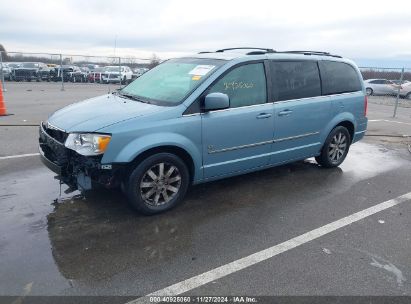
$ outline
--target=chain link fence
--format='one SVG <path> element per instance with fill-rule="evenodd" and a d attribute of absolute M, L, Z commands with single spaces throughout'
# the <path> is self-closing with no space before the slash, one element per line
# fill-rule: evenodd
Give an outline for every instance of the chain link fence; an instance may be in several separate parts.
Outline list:
<path fill-rule="evenodd" d="M 0 52 L 0 79 L 3 84 L 3 90 L 7 91 L 7 82 L 47 82 L 57 84 L 61 86 L 61 90 L 65 91 L 65 83 L 83 83 L 106 84 L 113 84 L 121 86 L 129 83 L 160 62 L 160 59 L 155 56 L 150 58 L 100 56 L 41 53 Z"/>
<path fill-rule="evenodd" d="M 367 95 L 369 96 L 369 102 L 384 105 L 393 106 L 393 117 L 397 116 L 398 107 L 411 107 L 411 68 L 397 68 L 365 67 L 359 67 L 363 77 Z"/>

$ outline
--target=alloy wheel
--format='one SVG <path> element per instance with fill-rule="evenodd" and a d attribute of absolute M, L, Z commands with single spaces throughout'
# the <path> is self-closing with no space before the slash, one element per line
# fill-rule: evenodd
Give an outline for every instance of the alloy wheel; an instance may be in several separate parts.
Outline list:
<path fill-rule="evenodd" d="M 328 155 L 332 163 L 338 163 L 339 161 L 344 155 L 347 149 L 347 139 L 346 135 L 341 132 L 335 134 L 330 143 L 328 149 Z"/>
<path fill-rule="evenodd" d="M 181 181 L 182 177 L 177 167 L 171 164 L 165 162 L 161 162 L 156 164 L 149 169 L 145 172 L 139 186 L 141 196 L 145 203 L 152 206 L 160 206 L 166 204 L 172 200 L 178 193 L 180 189 L 181 185 Z"/>

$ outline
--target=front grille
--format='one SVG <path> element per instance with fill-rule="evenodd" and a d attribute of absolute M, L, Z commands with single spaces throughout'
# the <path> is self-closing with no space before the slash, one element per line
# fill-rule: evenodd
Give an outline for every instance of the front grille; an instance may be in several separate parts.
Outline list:
<path fill-rule="evenodd" d="M 69 154 L 68 155 L 68 150 L 65 146 L 50 135 L 50 128 L 45 128 L 46 125 L 43 123 L 39 131 L 39 141 L 40 147 L 46 158 L 50 161 L 59 166 L 61 166 L 67 163 Z"/>
<path fill-rule="evenodd" d="M 48 126 L 47 123 L 43 123 L 43 128 L 46 133 L 51 137 L 61 143 L 64 144 L 68 136 L 68 133 L 65 132 Z"/>
<path fill-rule="evenodd" d="M 15 70 L 15 76 L 31 76 L 35 74 L 35 72 L 30 70 Z"/>
<path fill-rule="evenodd" d="M 114 74 L 110 74 L 109 78 L 112 79 L 117 79 L 118 77 L 118 75 Z"/>

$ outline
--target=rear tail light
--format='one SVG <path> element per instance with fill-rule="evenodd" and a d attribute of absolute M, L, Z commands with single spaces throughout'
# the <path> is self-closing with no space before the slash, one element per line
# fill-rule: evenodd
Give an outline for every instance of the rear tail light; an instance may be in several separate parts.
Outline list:
<path fill-rule="evenodd" d="M 367 94 L 364 98 L 364 114 L 365 118 L 367 116 L 368 106 L 368 97 Z"/>

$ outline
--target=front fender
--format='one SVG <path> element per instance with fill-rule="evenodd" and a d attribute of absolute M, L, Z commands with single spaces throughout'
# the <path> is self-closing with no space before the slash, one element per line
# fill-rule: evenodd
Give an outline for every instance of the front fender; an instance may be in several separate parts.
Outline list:
<path fill-rule="evenodd" d="M 102 164 L 117 163 L 130 163 L 140 154 L 152 148 L 158 148 L 162 146 L 172 146 L 180 148 L 186 151 L 192 158 L 194 165 L 194 181 L 202 178 L 201 170 L 202 162 L 201 151 L 192 140 L 180 134 L 169 132 L 162 132 L 160 133 L 148 134 L 136 138 L 128 143 L 120 150 L 113 154 L 105 154 L 102 160 Z"/>
<path fill-rule="evenodd" d="M 357 127 L 357 125 L 356 120 L 353 114 L 348 112 L 341 112 L 336 115 L 327 125 L 323 130 L 320 136 L 321 142 L 324 143 L 327 137 L 332 130 L 336 126 L 342 122 L 347 121 L 351 122 L 354 126 L 354 134 Z"/>

